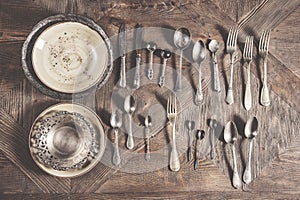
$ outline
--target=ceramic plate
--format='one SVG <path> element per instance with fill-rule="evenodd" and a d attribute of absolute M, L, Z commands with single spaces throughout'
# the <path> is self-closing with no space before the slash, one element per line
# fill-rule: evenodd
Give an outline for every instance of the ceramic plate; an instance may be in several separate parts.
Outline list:
<path fill-rule="evenodd" d="M 111 73 L 112 69 L 112 51 L 110 41 L 103 29 L 92 20 L 82 16 L 70 14 L 68 15 L 59 15 L 48 17 L 37 24 L 24 43 L 22 51 L 22 65 L 26 76 L 32 83 L 36 87 L 43 93 L 56 98 L 69 99 L 80 96 L 84 93 L 88 93 L 89 89 L 95 88 L 99 88 L 104 85 Z"/>
<path fill-rule="evenodd" d="M 55 105 L 47 109 L 40 114 L 35 121 L 32 126 L 29 137 L 29 147 L 32 158 L 41 169 L 52 175 L 62 177 L 72 177 L 81 175 L 92 169 L 100 160 L 103 154 L 105 147 L 105 137 L 103 127 L 100 118 L 90 108 L 77 104 L 66 103 Z"/>

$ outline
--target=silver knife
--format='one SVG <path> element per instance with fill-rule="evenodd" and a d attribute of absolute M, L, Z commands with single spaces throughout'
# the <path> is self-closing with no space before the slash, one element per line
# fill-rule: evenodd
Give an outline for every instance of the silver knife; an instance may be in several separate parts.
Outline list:
<path fill-rule="evenodd" d="M 141 56 L 142 40 L 142 27 L 143 26 L 139 25 L 138 26 L 136 29 L 135 41 L 136 53 L 136 70 L 134 79 L 134 83 L 133 84 L 135 88 L 139 88 L 140 86 L 140 68 Z"/>
<path fill-rule="evenodd" d="M 118 38 L 119 42 L 119 49 L 121 57 L 121 64 L 120 79 L 120 83 L 119 81 L 120 87 L 125 88 L 126 86 L 126 67 L 125 63 L 126 51 L 126 29 L 125 22 L 121 22 L 123 23 L 120 25 Z"/>

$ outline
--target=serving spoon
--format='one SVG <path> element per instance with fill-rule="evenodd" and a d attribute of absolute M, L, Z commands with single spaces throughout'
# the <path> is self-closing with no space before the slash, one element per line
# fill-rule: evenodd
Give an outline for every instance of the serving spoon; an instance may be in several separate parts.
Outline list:
<path fill-rule="evenodd" d="M 115 165 L 119 165 L 120 161 L 121 161 L 119 152 L 118 141 L 118 133 L 120 126 L 121 128 L 122 123 L 122 119 L 119 112 L 118 111 L 114 111 L 116 112 L 113 112 L 110 119 L 110 123 L 113 128 L 114 128 L 115 138 L 114 148 L 113 159 L 113 164 Z"/>
<path fill-rule="evenodd" d="M 175 31 L 173 41 L 174 39 L 174 43 L 177 48 L 180 49 L 180 59 L 179 68 L 176 85 L 176 90 L 180 91 L 182 88 L 182 62 L 183 50 L 187 48 L 189 45 L 191 41 L 191 34 L 189 30 L 186 28 L 183 27 L 179 28 Z"/>
<path fill-rule="evenodd" d="M 220 92 L 221 91 L 220 86 L 219 73 L 218 69 L 218 65 L 217 61 L 216 52 L 217 52 L 219 48 L 219 44 L 218 41 L 213 39 L 213 40 L 210 41 L 208 46 L 210 51 L 211 51 L 212 55 L 212 58 L 214 66 L 213 75 L 214 73 L 214 90 L 218 92 Z"/>
<path fill-rule="evenodd" d="M 129 125 L 128 136 L 126 144 L 126 146 L 128 149 L 132 149 L 134 146 L 134 142 L 132 132 L 132 114 L 135 110 L 135 101 L 133 96 L 132 95 L 128 95 L 125 99 L 124 104 L 124 109 L 128 115 L 129 117 Z"/>
<path fill-rule="evenodd" d="M 245 127 L 245 132 L 244 132 L 246 137 L 250 140 L 248 164 L 247 163 L 246 168 L 243 175 L 243 179 L 246 184 L 248 184 L 252 181 L 251 164 L 252 151 L 253 145 L 253 141 L 255 137 L 258 133 L 257 131 L 258 129 L 258 121 L 256 117 L 252 117 L 247 120 Z"/>
<path fill-rule="evenodd" d="M 201 65 L 202 61 L 204 61 L 206 57 L 206 50 L 204 42 L 202 40 L 198 40 L 194 45 L 192 53 L 192 57 L 195 63 L 196 62 L 198 65 L 198 74 L 199 72 L 198 81 L 198 85 L 195 97 L 195 101 L 196 105 L 198 105 L 202 102 L 203 98 L 202 88 L 201 81 Z"/>
<path fill-rule="evenodd" d="M 146 153 L 145 157 L 146 161 L 149 161 L 150 159 L 150 128 L 152 125 L 152 120 L 150 116 L 148 115 L 145 119 L 145 124 L 146 130 L 145 128 L 146 134 L 145 132 L 146 138 Z"/>
<path fill-rule="evenodd" d="M 236 153 L 235 146 L 235 142 L 237 139 L 237 129 L 235 124 L 233 121 L 229 121 L 226 125 L 224 131 L 224 139 L 226 143 L 231 145 L 233 157 L 233 165 L 234 163 L 233 172 L 233 176 L 232 181 L 234 188 L 238 189 L 241 188 L 242 184 L 238 171 L 237 166 Z"/>

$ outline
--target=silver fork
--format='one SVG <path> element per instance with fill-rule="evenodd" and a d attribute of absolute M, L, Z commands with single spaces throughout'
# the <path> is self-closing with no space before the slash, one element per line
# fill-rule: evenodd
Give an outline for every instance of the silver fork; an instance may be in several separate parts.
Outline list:
<path fill-rule="evenodd" d="M 252 59 L 253 51 L 253 36 L 247 36 L 246 39 L 245 45 L 243 53 L 243 58 L 246 63 L 247 61 L 248 66 L 247 67 L 247 79 L 245 95 L 244 100 L 244 104 L 245 108 L 247 111 L 250 110 L 250 109 L 252 105 L 251 85 L 250 78 L 250 67 Z"/>
<path fill-rule="evenodd" d="M 176 148 L 175 133 L 175 129 L 177 115 L 176 100 L 176 95 L 173 95 L 171 94 L 168 99 L 167 102 L 167 117 L 172 127 L 172 148 L 170 156 L 170 169 L 173 171 L 179 171 L 180 167 L 180 165 L 178 153 Z"/>
<path fill-rule="evenodd" d="M 233 82 L 233 67 L 234 59 L 233 55 L 236 50 L 237 38 L 238 33 L 238 29 L 233 27 L 231 27 L 229 33 L 227 40 L 226 49 L 228 54 L 229 52 L 230 56 L 230 63 L 231 67 L 230 72 L 230 79 L 228 91 L 227 90 L 226 102 L 231 105 L 232 104 L 234 103 L 233 92 L 232 88 Z"/>
<path fill-rule="evenodd" d="M 259 47 L 259 53 L 262 58 L 263 58 L 264 72 L 263 86 L 262 88 L 260 101 L 263 106 L 268 106 L 270 105 L 270 101 L 269 92 L 267 84 L 267 58 L 269 45 L 270 37 L 270 30 L 268 29 L 266 30 L 264 30 L 260 38 Z"/>

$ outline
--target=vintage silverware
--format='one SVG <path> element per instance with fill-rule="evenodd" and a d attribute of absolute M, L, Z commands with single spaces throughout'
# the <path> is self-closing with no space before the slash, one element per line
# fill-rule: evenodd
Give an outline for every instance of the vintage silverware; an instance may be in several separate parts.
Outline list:
<path fill-rule="evenodd" d="M 226 47 L 227 53 L 231 54 L 230 55 L 230 66 L 231 64 L 230 71 L 230 77 L 229 86 L 227 91 L 226 102 L 230 105 L 234 103 L 233 90 L 233 75 L 234 61 L 234 57 L 233 55 L 236 50 L 237 42 L 238 29 L 233 27 L 231 27 L 229 33 L 227 40 Z"/>
<path fill-rule="evenodd" d="M 136 55 L 136 70 L 134 79 L 134 83 L 133 84 L 135 88 L 139 88 L 140 86 L 140 67 L 141 57 L 142 35 L 142 26 L 140 25 L 139 24 L 137 29 L 136 27 L 135 45 Z"/>
<path fill-rule="evenodd" d="M 153 54 L 155 51 L 157 47 L 156 43 L 152 42 L 148 42 L 146 47 L 147 49 L 150 53 L 150 60 L 148 72 L 148 79 L 151 80 L 152 80 L 153 76 Z"/>
<path fill-rule="evenodd" d="M 235 124 L 233 121 L 229 121 L 226 125 L 224 131 L 224 139 L 227 144 L 231 144 L 230 145 L 232 149 L 233 159 L 234 168 L 233 166 L 233 177 L 232 181 L 234 188 L 239 189 L 237 188 L 241 188 L 242 184 L 238 171 L 237 166 L 237 162 L 235 146 L 235 142 L 237 139 L 237 129 Z"/>
<path fill-rule="evenodd" d="M 269 92 L 267 84 L 267 58 L 269 45 L 270 37 L 270 31 L 269 29 L 264 31 L 263 32 L 260 38 L 259 45 L 259 53 L 262 58 L 263 58 L 264 72 L 263 86 L 261 92 L 261 96 L 260 100 L 262 105 L 264 106 L 268 106 L 270 105 L 270 101 Z"/>
<path fill-rule="evenodd" d="M 253 118 L 248 119 L 245 126 L 245 135 L 250 141 L 249 152 L 248 163 L 246 166 L 246 168 L 243 175 L 243 179 L 246 184 L 248 184 L 252 181 L 251 164 L 252 151 L 253 145 L 253 141 L 255 137 L 258 133 L 257 131 L 258 129 L 258 121 L 256 117 L 251 117 Z"/>
<path fill-rule="evenodd" d="M 248 66 L 247 67 L 247 79 L 245 95 L 244 100 L 244 104 L 245 108 L 247 111 L 250 110 L 250 109 L 252 105 L 251 85 L 250 76 L 250 65 L 252 60 L 253 48 L 253 36 L 247 36 L 246 39 L 245 45 L 243 53 L 243 58 L 246 63 L 247 61 Z"/>
<path fill-rule="evenodd" d="M 198 105 L 203 101 L 203 97 L 201 81 L 201 63 L 205 60 L 206 56 L 206 50 L 204 42 L 202 40 L 198 40 L 194 45 L 192 53 L 192 57 L 195 63 L 196 62 L 198 65 L 198 74 L 199 72 L 198 81 L 198 85 L 195 97 L 195 101 L 196 105 Z"/>
<path fill-rule="evenodd" d="M 176 126 L 177 110 L 176 105 L 176 97 L 175 93 L 174 95 L 171 94 L 168 99 L 167 104 L 167 117 L 172 127 L 172 148 L 170 156 L 170 169 L 173 171 L 179 171 L 180 167 L 180 163 L 178 153 L 176 147 L 176 140 L 175 136 Z"/>
<path fill-rule="evenodd" d="M 180 27 L 182 28 L 177 29 L 174 34 L 174 43 L 176 47 L 180 49 L 180 57 L 179 70 L 177 75 L 176 90 L 179 90 L 179 92 L 182 88 L 182 64 L 183 50 L 187 48 L 189 45 L 191 41 L 191 35 L 190 31 L 186 28 Z"/>
<path fill-rule="evenodd" d="M 188 161 L 192 160 L 192 144 L 194 139 L 193 130 L 195 126 L 195 122 L 194 121 L 190 121 L 190 119 L 187 124 L 188 132 L 189 141 L 188 144 Z"/>
<path fill-rule="evenodd" d="M 120 87 L 125 88 L 126 86 L 126 52 L 126 27 L 125 22 L 122 22 L 119 30 L 118 41 L 119 39 L 119 44 L 121 59 L 121 63 L 120 80 Z"/>
<path fill-rule="evenodd" d="M 205 131 L 203 130 L 197 130 L 196 137 L 197 139 L 195 152 L 196 152 L 194 167 L 195 171 L 197 169 L 199 165 L 200 153 L 200 141 L 203 139 L 205 135 Z"/>
<path fill-rule="evenodd" d="M 119 152 L 118 141 L 118 136 L 119 128 L 120 128 L 122 124 L 122 120 L 120 112 L 116 111 L 114 112 L 113 112 L 110 119 L 110 123 L 111 125 L 114 129 L 115 137 L 114 147 L 113 160 L 113 164 L 115 165 L 119 165 L 121 160 Z"/>
<path fill-rule="evenodd" d="M 162 87 L 165 85 L 165 72 L 167 60 L 171 57 L 171 52 L 168 50 L 162 50 L 161 52 L 161 56 L 163 59 L 163 66 L 161 74 L 159 81 L 159 86 Z"/>
<path fill-rule="evenodd" d="M 148 162 L 150 159 L 150 128 L 152 125 L 152 120 L 150 116 L 148 116 L 150 115 L 146 116 L 145 121 L 145 130 L 146 134 L 145 132 L 146 138 L 146 153 L 145 158 Z"/>
<path fill-rule="evenodd" d="M 208 47 L 212 54 L 213 65 L 214 67 L 213 73 L 214 77 L 214 90 L 218 92 L 222 91 L 221 90 L 220 85 L 219 73 L 217 59 L 216 52 L 217 52 L 219 48 L 219 44 L 218 41 L 213 39 L 213 40 L 210 41 Z"/>
<path fill-rule="evenodd" d="M 215 151 L 214 144 L 215 146 L 215 129 L 217 128 L 217 124 L 218 125 L 216 120 L 215 119 L 211 119 L 209 122 L 209 125 L 211 129 L 211 149 L 210 156 L 212 160 L 214 159 Z"/>
<path fill-rule="evenodd" d="M 124 105 L 124 109 L 127 113 L 129 117 L 129 125 L 128 136 L 126 146 L 128 149 L 132 149 L 134 146 L 134 141 L 132 131 L 132 114 L 135 110 L 135 101 L 133 96 L 129 95 L 125 98 Z"/>

